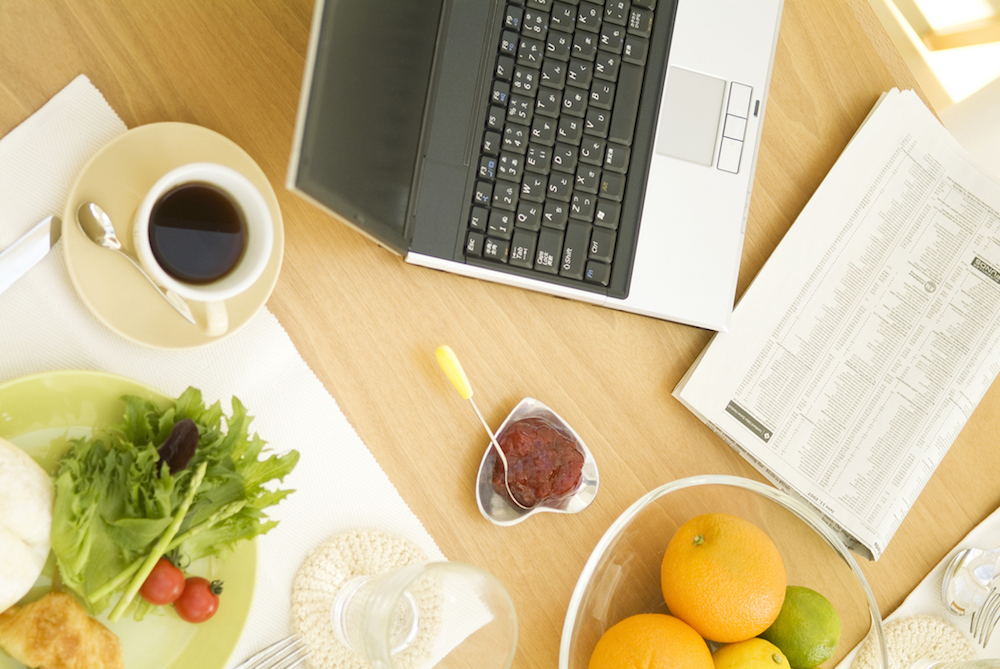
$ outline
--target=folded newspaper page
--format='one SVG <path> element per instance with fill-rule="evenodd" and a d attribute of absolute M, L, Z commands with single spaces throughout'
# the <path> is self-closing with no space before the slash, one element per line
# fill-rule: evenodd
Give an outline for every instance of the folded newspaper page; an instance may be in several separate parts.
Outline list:
<path fill-rule="evenodd" d="M 1000 186 L 985 175 L 913 92 L 893 90 L 882 97 L 735 308 L 730 331 L 716 334 L 674 391 L 675 396 L 776 485 L 810 502 L 860 555 L 877 560 L 1000 369 Z"/>

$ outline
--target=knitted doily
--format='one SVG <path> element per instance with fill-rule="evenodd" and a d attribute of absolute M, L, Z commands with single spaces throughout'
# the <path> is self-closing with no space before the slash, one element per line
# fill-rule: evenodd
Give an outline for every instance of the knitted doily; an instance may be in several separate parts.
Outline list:
<path fill-rule="evenodd" d="M 925 615 L 918 615 L 889 622 L 884 627 L 890 665 L 888 669 L 905 669 L 918 660 L 925 659 L 944 661 L 959 661 L 976 659 L 976 651 L 970 641 L 956 628 L 946 621 L 935 616 Z M 851 665 L 851 669 L 874 669 L 880 666 L 877 647 L 871 635 L 865 640 Z"/>
<path fill-rule="evenodd" d="M 341 644 L 334 635 L 331 616 L 333 602 L 344 583 L 358 576 L 370 575 L 374 576 L 408 564 L 425 561 L 427 558 L 420 549 L 404 539 L 382 531 L 357 529 L 332 537 L 309 554 L 299 569 L 293 583 L 291 597 L 291 621 L 292 631 L 301 635 L 312 652 L 306 664 L 312 669 L 367 669 L 367 663 L 352 651 Z"/>

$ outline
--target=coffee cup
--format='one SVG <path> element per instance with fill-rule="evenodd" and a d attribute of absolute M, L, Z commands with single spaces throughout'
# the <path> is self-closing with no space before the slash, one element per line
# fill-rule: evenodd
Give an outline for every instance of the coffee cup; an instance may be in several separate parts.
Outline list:
<path fill-rule="evenodd" d="M 224 301 L 245 292 L 262 275 L 270 257 L 274 241 L 272 218 L 266 200 L 249 179 L 233 169 L 213 163 L 190 163 L 174 169 L 162 176 L 143 197 L 133 220 L 133 247 L 140 264 L 157 283 L 191 302 L 204 304 L 205 318 L 199 320 L 199 325 L 209 337 L 224 334 L 228 329 L 228 315 Z"/>

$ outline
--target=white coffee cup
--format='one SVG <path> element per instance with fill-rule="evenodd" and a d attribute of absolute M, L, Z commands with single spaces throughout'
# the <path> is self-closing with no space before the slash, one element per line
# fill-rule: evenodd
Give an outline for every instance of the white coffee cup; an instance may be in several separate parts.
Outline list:
<path fill-rule="evenodd" d="M 228 331 L 228 315 L 224 301 L 245 292 L 262 275 L 272 252 L 274 237 L 272 219 L 268 205 L 261 193 L 245 176 L 230 168 L 212 163 L 190 163 L 174 169 L 162 176 L 143 197 L 133 220 L 133 247 L 140 264 L 157 283 L 190 301 L 204 304 L 206 317 L 198 324 L 208 336 L 220 335 Z M 214 225 L 212 208 L 201 205 L 212 192 L 217 197 L 208 204 L 216 203 L 225 212 L 235 212 L 242 230 L 242 239 L 233 232 L 231 219 L 225 232 L 205 229 Z M 188 224 L 163 226 L 165 202 L 176 208 L 181 198 L 187 198 L 188 210 L 195 217 Z M 207 262 L 212 269 L 226 268 L 219 276 L 187 274 L 184 265 L 195 260 Z M 220 239 L 226 240 L 222 251 L 215 242 Z"/>

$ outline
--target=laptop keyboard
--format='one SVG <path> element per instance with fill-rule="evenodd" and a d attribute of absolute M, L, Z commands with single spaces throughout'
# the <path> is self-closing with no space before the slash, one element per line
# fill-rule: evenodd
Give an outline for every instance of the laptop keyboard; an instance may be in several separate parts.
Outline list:
<path fill-rule="evenodd" d="M 609 286 L 616 243 L 626 225 L 637 226 L 637 221 L 624 221 L 621 212 L 656 0 L 609 0 L 600 4 L 583 0 L 509 0 L 499 43 L 463 254 L 470 262 L 487 261 L 488 266 L 517 268 L 518 273 L 545 279 L 559 278 L 592 290 Z"/>

